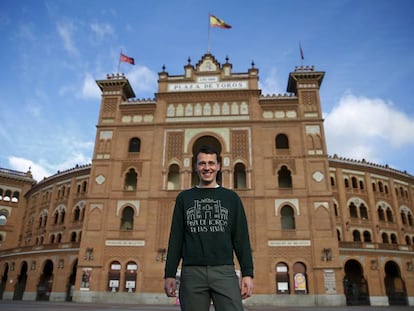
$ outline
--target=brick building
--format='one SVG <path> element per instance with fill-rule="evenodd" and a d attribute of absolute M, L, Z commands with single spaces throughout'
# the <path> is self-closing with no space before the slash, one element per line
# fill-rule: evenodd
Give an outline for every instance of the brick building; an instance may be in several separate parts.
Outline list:
<path fill-rule="evenodd" d="M 238 192 L 245 206 L 250 229 L 255 267 L 255 294 L 245 304 L 296 305 L 414 305 L 414 176 L 373 163 L 328 156 L 319 91 L 325 73 L 310 67 L 298 67 L 288 75 L 287 94 L 262 95 L 258 85 L 259 71 L 253 65 L 246 72 L 235 73 L 227 58 L 222 65 L 208 52 L 194 65 L 189 59 L 182 75 L 171 75 L 163 69 L 159 74 L 158 89 L 155 99 L 137 100 L 126 76 L 116 74 L 97 81 L 102 95 L 92 164 L 60 172 L 37 183 L 27 174 L 5 170 L 0 171 L 0 298 L 5 299 L 48 300 L 72 300 L 84 302 L 175 303 L 163 293 L 163 271 L 171 217 L 176 194 L 198 182 L 192 169 L 194 152 L 201 144 L 212 144 L 222 152 L 221 184 Z"/>

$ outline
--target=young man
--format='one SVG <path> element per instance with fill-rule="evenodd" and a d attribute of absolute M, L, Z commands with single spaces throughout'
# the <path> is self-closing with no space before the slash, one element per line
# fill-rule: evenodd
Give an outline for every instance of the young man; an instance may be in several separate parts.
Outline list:
<path fill-rule="evenodd" d="M 234 191 L 221 187 L 217 182 L 217 174 L 221 169 L 220 159 L 217 151 L 210 147 L 206 146 L 197 151 L 195 168 L 200 180 L 198 186 L 181 192 L 177 197 L 173 215 L 164 276 L 165 280 L 164 289 L 168 297 L 176 297 L 176 272 L 181 259 L 182 265 L 179 292 L 181 311 L 208 311 L 212 300 L 216 311 L 243 311 L 242 300 L 251 296 L 253 289 L 253 264 L 247 222 L 243 205 L 239 197 Z M 240 287 L 238 278 L 235 272 L 233 257 L 235 253 L 241 268 L 242 279 Z"/>

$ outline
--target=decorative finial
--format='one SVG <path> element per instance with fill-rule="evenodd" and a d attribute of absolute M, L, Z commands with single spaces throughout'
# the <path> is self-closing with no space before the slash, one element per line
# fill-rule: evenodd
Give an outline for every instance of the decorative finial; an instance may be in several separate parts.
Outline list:
<path fill-rule="evenodd" d="M 254 68 L 255 63 L 254 63 L 253 59 L 251 64 L 252 68 Z"/>
<path fill-rule="evenodd" d="M 165 72 L 166 66 L 165 68 L 165 63 L 162 67 L 163 72 Z"/>
<path fill-rule="evenodd" d="M 189 57 L 188 57 L 188 61 L 187 59 L 189 66 L 191 62 L 191 58 Z"/>
<path fill-rule="evenodd" d="M 227 64 L 229 60 L 229 57 L 227 55 L 225 59 L 226 61 Z"/>

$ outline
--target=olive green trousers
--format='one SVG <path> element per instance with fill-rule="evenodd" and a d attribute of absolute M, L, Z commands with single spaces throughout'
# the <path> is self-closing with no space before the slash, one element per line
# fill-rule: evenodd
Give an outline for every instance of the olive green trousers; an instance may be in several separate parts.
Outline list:
<path fill-rule="evenodd" d="M 179 298 L 182 311 L 208 311 L 212 301 L 215 311 L 244 311 L 242 301 L 238 277 L 235 272 L 234 266 L 228 265 L 223 265 L 219 266 L 185 266 L 182 268 L 179 288 Z"/>

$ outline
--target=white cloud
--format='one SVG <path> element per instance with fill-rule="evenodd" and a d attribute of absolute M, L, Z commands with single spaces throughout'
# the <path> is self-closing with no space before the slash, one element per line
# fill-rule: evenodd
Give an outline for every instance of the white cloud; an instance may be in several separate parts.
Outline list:
<path fill-rule="evenodd" d="M 78 54 L 78 50 L 73 40 L 73 33 L 75 29 L 75 27 L 73 23 L 67 22 L 62 22 L 57 24 L 57 31 L 59 35 L 63 42 L 65 50 L 66 50 L 71 54 L 77 55 Z"/>
<path fill-rule="evenodd" d="M 95 81 L 95 80 L 91 74 L 87 73 L 84 78 L 83 83 L 82 90 L 81 95 L 82 93 L 82 97 L 89 99 L 89 98 L 94 99 L 100 99 L 101 93 Z"/>
<path fill-rule="evenodd" d="M 102 39 L 107 36 L 111 36 L 114 34 L 114 30 L 110 24 L 104 23 L 94 23 L 90 25 L 90 26 L 93 32 L 97 35 L 99 39 Z"/>
<path fill-rule="evenodd" d="M 69 156 L 67 160 L 63 162 L 56 166 L 56 171 L 63 171 L 74 167 L 79 164 L 80 165 L 88 164 L 91 163 L 91 158 L 80 152 L 75 152 L 70 156 Z"/>
<path fill-rule="evenodd" d="M 8 159 L 11 169 L 18 171 L 24 172 L 31 171 L 34 179 L 38 181 L 40 181 L 45 177 L 47 177 L 51 175 L 51 171 L 47 169 L 40 164 L 35 163 L 32 161 L 28 159 L 13 156 Z"/>
<path fill-rule="evenodd" d="M 51 176 L 59 171 L 64 171 L 73 168 L 77 165 L 83 165 L 91 163 L 91 158 L 82 153 L 78 151 L 72 153 L 65 161 L 57 164 L 53 164 L 49 163 L 42 159 L 37 162 L 25 158 L 12 156 L 8 158 L 9 165 L 11 169 L 22 172 L 26 172 L 30 170 L 35 180 L 40 181 L 47 177 Z"/>
<path fill-rule="evenodd" d="M 331 111 L 325 115 L 325 131 L 327 139 L 327 145 L 329 154 L 336 154 L 342 157 L 348 157 L 354 159 L 365 159 L 368 161 L 382 163 L 384 154 L 392 149 L 397 150 L 405 146 L 414 144 L 414 119 L 395 109 L 393 105 L 381 99 L 374 99 L 346 94 L 340 100 L 338 104 Z"/>
<path fill-rule="evenodd" d="M 128 79 L 130 82 L 133 88 L 137 98 L 141 98 L 144 96 L 148 97 L 153 98 L 155 93 L 157 92 L 157 84 L 158 74 L 150 70 L 148 67 L 136 65 L 131 70 L 127 75 Z"/>
<path fill-rule="evenodd" d="M 272 68 L 269 74 L 265 78 L 263 83 L 262 84 L 259 80 L 259 87 L 262 91 L 263 96 L 264 95 L 270 95 L 274 94 L 281 93 L 282 88 L 282 84 L 281 81 L 278 76 L 278 72 L 276 68 Z"/>

